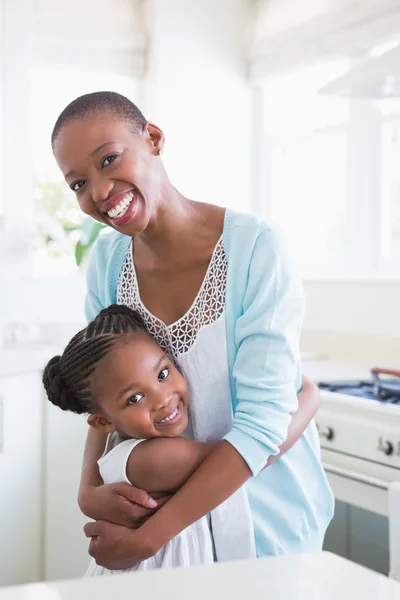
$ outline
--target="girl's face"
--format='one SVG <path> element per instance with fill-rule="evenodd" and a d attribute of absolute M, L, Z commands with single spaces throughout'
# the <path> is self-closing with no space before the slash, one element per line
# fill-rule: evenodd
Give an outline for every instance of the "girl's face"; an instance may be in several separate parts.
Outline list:
<path fill-rule="evenodd" d="M 100 409 L 99 413 L 90 415 L 88 421 L 92 426 L 108 433 L 116 430 L 128 437 L 136 438 L 175 437 L 180 436 L 188 426 L 188 405 L 187 386 L 182 376 L 151 337 L 144 333 L 123 336 L 105 358 L 101 360 L 91 377 L 91 391 L 94 402 Z"/>
<path fill-rule="evenodd" d="M 89 116 L 79 119 L 74 119 L 63 126 L 54 143 L 54 155 L 67 183 L 75 193 L 82 211 L 97 220 L 110 226 L 120 232 L 132 237 L 145 230 L 150 220 L 152 211 L 162 196 L 163 169 L 158 155 L 164 143 L 163 134 L 157 127 L 149 123 L 144 131 L 138 134 L 133 133 L 129 123 L 107 113 L 99 116 Z"/>

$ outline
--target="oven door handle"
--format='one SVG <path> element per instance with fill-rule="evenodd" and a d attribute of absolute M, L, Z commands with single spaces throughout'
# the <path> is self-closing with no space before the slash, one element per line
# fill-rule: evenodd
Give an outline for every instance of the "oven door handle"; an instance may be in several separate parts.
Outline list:
<path fill-rule="evenodd" d="M 374 477 L 367 476 L 341 467 L 335 466 L 325 462 L 322 462 L 323 466 L 326 472 L 335 475 L 339 476 L 361 483 L 380 489 L 387 491 L 389 487 L 389 483 Z"/>

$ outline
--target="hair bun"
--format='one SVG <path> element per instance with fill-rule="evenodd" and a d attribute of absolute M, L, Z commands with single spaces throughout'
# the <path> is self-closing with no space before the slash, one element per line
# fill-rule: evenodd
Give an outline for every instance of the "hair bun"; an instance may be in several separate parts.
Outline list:
<path fill-rule="evenodd" d="M 85 412 L 84 407 L 78 402 L 74 398 L 72 394 L 68 393 L 65 384 L 61 375 L 61 355 L 56 355 L 47 364 L 44 370 L 42 380 L 49 401 L 54 405 L 66 411 L 72 411 L 79 414 Z"/>

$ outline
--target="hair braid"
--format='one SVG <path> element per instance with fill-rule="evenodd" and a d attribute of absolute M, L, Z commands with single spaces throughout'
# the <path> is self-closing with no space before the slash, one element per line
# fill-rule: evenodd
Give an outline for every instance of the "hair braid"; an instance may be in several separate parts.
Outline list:
<path fill-rule="evenodd" d="M 43 375 L 43 383 L 49 400 L 55 405 L 64 410 L 68 410 L 79 414 L 91 412 L 95 408 L 92 402 L 90 386 L 90 377 L 94 371 L 99 361 L 107 355 L 120 336 L 132 333 L 144 332 L 148 333 L 144 322 L 140 315 L 127 307 L 120 305 L 113 305 L 101 311 L 93 321 L 84 329 L 80 331 L 74 336 L 66 347 L 62 355 L 53 357 L 46 366 Z"/>

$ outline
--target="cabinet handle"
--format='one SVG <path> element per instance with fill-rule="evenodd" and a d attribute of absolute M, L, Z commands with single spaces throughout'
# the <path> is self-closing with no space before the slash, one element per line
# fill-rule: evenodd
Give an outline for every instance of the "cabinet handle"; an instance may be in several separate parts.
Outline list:
<path fill-rule="evenodd" d="M 389 488 L 389 483 L 382 480 L 355 472 L 345 468 L 339 467 L 323 462 L 323 466 L 326 472 L 343 477 L 347 479 L 351 480 L 371 486 L 380 489 L 387 491 Z"/>

